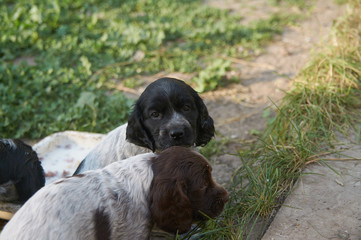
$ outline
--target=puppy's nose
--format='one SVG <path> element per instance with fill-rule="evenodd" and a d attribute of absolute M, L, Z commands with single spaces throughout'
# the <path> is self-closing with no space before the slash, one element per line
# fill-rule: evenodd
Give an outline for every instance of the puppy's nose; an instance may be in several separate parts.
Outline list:
<path fill-rule="evenodd" d="M 175 140 L 181 139 L 182 138 L 184 134 L 183 130 L 179 129 L 173 129 L 175 130 L 171 130 L 170 133 L 171 138 L 173 138 Z"/>

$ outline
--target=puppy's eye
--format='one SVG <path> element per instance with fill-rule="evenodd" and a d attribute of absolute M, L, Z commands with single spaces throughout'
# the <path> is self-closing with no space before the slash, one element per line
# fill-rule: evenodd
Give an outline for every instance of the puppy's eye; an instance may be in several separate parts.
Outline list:
<path fill-rule="evenodd" d="M 183 111 L 189 111 L 190 110 L 190 106 L 188 105 L 184 105 L 182 108 Z"/>
<path fill-rule="evenodd" d="M 151 118 L 155 119 L 159 119 L 160 117 L 160 113 L 155 111 L 153 113 L 152 111 L 150 115 L 151 117 Z"/>

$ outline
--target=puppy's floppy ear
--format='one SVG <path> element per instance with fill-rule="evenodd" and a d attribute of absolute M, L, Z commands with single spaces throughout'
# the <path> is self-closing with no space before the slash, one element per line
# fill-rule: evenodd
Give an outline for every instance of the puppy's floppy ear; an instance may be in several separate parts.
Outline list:
<path fill-rule="evenodd" d="M 18 139 L 14 139 L 13 141 L 17 146 L 16 150 L 17 154 L 16 156 L 17 160 L 16 174 L 18 179 L 15 184 L 19 197 L 19 202 L 24 202 L 30 198 L 33 194 L 45 185 L 45 174 L 38 157 L 37 153 L 33 150 L 31 146 L 26 144 L 22 141 Z"/>
<path fill-rule="evenodd" d="M 130 116 L 128 120 L 128 123 L 126 131 L 126 139 L 130 142 L 135 144 L 139 146 L 145 147 L 152 150 L 154 153 L 155 149 L 155 145 L 154 141 L 151 137 L 151 136 L 146 129 L 143 124 L 143 119 L 140 108 L 138 104 L 136 104 L 133 111 Z"/>
<path fill-rule="evenodd" d="M 15 184 L 17 191 L 19 195 L 19 200 L 20 202 L 24 202 L 30 198 L 36 192 L 45 185 L 45 174 L 43 169 L 41 166 L 40 161 L 36 158 L 37 159 L 32 159 L 28 162 L 25 164 L 28 166 L 24 166 L 23 175 L 20 181 Z"/>
<path fill-rule="evenodd" d="M 184 233 L 190 230 L 192 223 L 192 211 L 191 204 L 186 192 L 186 184 L 183 180 L 177 179 L 170 180 L 168 179 L 162 179 L 155 177 L 152 183 L 150 194 L 150 209 L 152 217 L 157 226 L 161 229 L 167 232 L 175 233 L 178 231 L 179 234 Z"/>
<path fill-rule="evenodd" d="M 195 99 L 199 114 L 198 120 L 197 124 L 198 132 L 195 144 L 197 145 L 195 146 L 203 146 L 207 144 L 211 139 L 214 135 L 215 131 L 213 120 L 209 115 L 208 112 L 207 108 L 204 103 L 202 99 L 197 95 Z"/>

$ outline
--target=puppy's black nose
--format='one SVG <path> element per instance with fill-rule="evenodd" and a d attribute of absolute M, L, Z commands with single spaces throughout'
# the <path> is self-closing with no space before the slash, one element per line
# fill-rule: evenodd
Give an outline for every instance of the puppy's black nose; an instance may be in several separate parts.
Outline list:
<path fill-rule="evenodd" d="M 173 129 L 175 130 L 171 130 L 170 133 L 171 138 L 175 139 L 173 140 L 178 140 L 182 138 L 184 134 L 183 130 L 177 129 Z"/>

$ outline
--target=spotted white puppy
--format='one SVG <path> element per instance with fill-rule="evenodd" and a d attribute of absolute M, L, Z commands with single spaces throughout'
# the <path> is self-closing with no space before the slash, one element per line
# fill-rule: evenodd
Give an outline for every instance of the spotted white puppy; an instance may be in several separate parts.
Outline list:
<path fill-rule="evenodd" d="M 159 228 L 170 233 L 183 233 L 189 230 L 193 222 L 206 220 L 205 215 L 213 218 L 219 215 L 228 199 L 228 194 L 225 189 L 213 181 L 211 174 L 211 166 L 203 156 L 187 148 L 181 147 L 171 147 L 157 155 L 153 153 L 146 153 L 113 163 L 102 169 L 87 171 L 81 174 L 59 180 L 44 187 L 28 200 L 5 227 L 0 236 L 0 240 L 20 240 L 77 239 L 81 240 L 104 239 L 148 239 L 154 222 Z"/>

